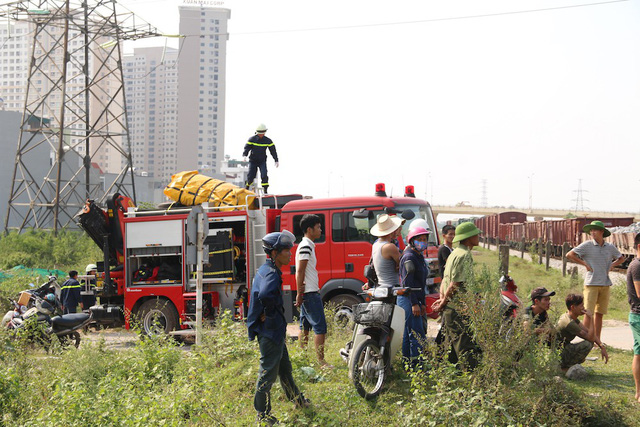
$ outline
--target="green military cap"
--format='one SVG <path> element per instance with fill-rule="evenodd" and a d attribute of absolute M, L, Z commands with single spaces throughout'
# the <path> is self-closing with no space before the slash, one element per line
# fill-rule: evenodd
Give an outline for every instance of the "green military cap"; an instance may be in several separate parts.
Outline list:
<path fill-rule="evenodd" d="M 455 232 L 455 236 L 453 240 L 454 243 L 462 241 L 468 238 L 482 233 L 482 231 L 476 227 L 474 223 L 470 222 L 466 222 L 459 224 L 456 228 Z"/>

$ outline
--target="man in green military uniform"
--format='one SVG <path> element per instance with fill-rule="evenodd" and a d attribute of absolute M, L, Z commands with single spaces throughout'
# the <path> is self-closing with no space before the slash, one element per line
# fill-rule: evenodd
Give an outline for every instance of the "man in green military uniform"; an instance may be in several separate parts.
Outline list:
<path fill-rule="evenodd" d="M 434 303 L 433 310 L 442 312 L 443 326 L 446 336 L 452 347 L 452 360 L 458 360 L 465 369 L 471 370 L 476 369 L 481 350 L 473 338 L 473 332 L 470 327 L 469 320 L 459 312 L 465 307 L 459 297 L 465 289 L 465 282 L 469 279 L 468 275 L 473 269 L 473 259 L 471 253 L 472 248 L 479 244 L 479 235 L 481 231 L 472 222 L 466 222 L 456 226 L 454 243 L 459 242 L 458 247 L 451 253 L 447 259 L 440 291 L 440 299 Z"/>

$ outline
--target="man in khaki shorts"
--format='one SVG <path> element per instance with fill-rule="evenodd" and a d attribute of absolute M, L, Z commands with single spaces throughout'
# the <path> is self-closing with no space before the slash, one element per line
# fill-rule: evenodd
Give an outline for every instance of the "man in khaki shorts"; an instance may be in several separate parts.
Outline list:
<path fill-rule="evenodd" d="M 604 238 L 611 235 L 610 231 L 606 229 L 601 221 L 594 221 L 583 227 L 583 231 L 590 234 L 593 240 L 582 243 L 567 254 L 567 258 L 571 261 L 585 266 L 587 270 L 584 285 L 584 305 L 586 309 L 594 314 L 595 333 L 599 341 L 601 334 L 603 315 L 607 314 L 611 281 L 608 273 L 615 267 L 621 264 L 625 258 L 612 244 L 605 242 Z M 584 325 L 588 330 L 591 326 L 591 319 L 586 316 Z"/>

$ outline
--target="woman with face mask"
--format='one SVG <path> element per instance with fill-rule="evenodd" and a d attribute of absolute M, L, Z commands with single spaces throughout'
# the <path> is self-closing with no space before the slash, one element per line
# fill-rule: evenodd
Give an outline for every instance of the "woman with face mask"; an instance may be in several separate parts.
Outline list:
<path fill-rule="evenodd" d="M 428 245 L 429 230 L 422 227 L 416 227 L 411 229 L 407 237 L 407 244 L 400 261 L 400 275 L 402 287 L 417 288 L 421 290 L 411 292 L 407 295 L 398 296 L 397 303 L 405 312 L 405 325 L 402 348 L 403 357 L 405 364 L 413 368 L 418 364 L 418 357 L 422 351 L 423 344 L 426 339 L 426 332 L 423 317 L 426 311 L 425 304 L 425 292 L 426 280 L 429 274 L 428 268 L 425 262 L 423 254 Z"/>

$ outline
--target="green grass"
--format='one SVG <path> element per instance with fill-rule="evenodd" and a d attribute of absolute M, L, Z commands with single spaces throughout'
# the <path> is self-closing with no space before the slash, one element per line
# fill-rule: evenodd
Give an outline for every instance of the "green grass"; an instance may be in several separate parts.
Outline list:
<path fill-rule="evenodd" d="M 406 374 L 397 356 L 388 386 L 377 400 L 368 402 L 361 398 L 348 378 L 348 371 L 338 352 L 351 337 L 351 332 L 336 328 L 329 316 L 326 358 L 335 368 L 326 372 L 317 367 L 312 343 L 306 350 L 300 349 L 296 341 L 288 341 L 288 347 L 297 384 L 314 405 L 311 410 L 299 410 L 286 400 L 278 382 L 272 389 L 273 412 L 284 425 L 306 426 L 453 425 L 541 425 L 640 426 L 640 404 L 634 403 L 634 384 L 631 372 L 632 352 L 610 349 L 610 362 L 605 365 L 601 360 L 584 362 L 592 372 L 586 380 L 568 382 L 557 369 L 557 358 L 552 351 L 541 345 L 520 346 L 526 352 L 520 361 L 512 357 L 525 333 L 506 343 L 492 340 L 491 306 L 497 301 L 497 254 L 480 249 L 475 257 L 478 267 L 478 283 L 482 284 L 488 315 L 480 333 L 486 352 L 480 368 L 472 375 L 462 374 L 442 359 L 432 345 L 427 346 L 426 361 L 429 370 L 412 375 Z M 260 356 L 256 342 L 248 342 L 244 325 L 223 317 L 215 329 L 205 335 L 202 347 L 186 351 L 172 340 L 156 339 L 139 340 L 134 347 L 123 350 L 110 349 L 103 340 L 92 343 L 84 339 L 80 349 L 62 351 L 57 347 L 49 354 L 37 347 L 11 339 L 5 331 L 0 331 L 0 425 L 131 426 L 165 425 L 172 426 L 233 426 L 256 425 L 252 403 Z M 582 283 L 563 277 L 559 272 L 512 257 L 510 271 L 519 287 L 519 294 L 525 300 L 531 289 L 540 285 L 556 291 L 552 317 L 564 310 L 560 297 L 570 291 L 581 291 Z M 19 280 L 0 284 L 0 291 L 7 295 L 19 289 Z M 626 315 L 625 300 L 615 289 L 616 310 Z M 593 350 L 591 356 L 599 356 L 599 350 Z"/>

